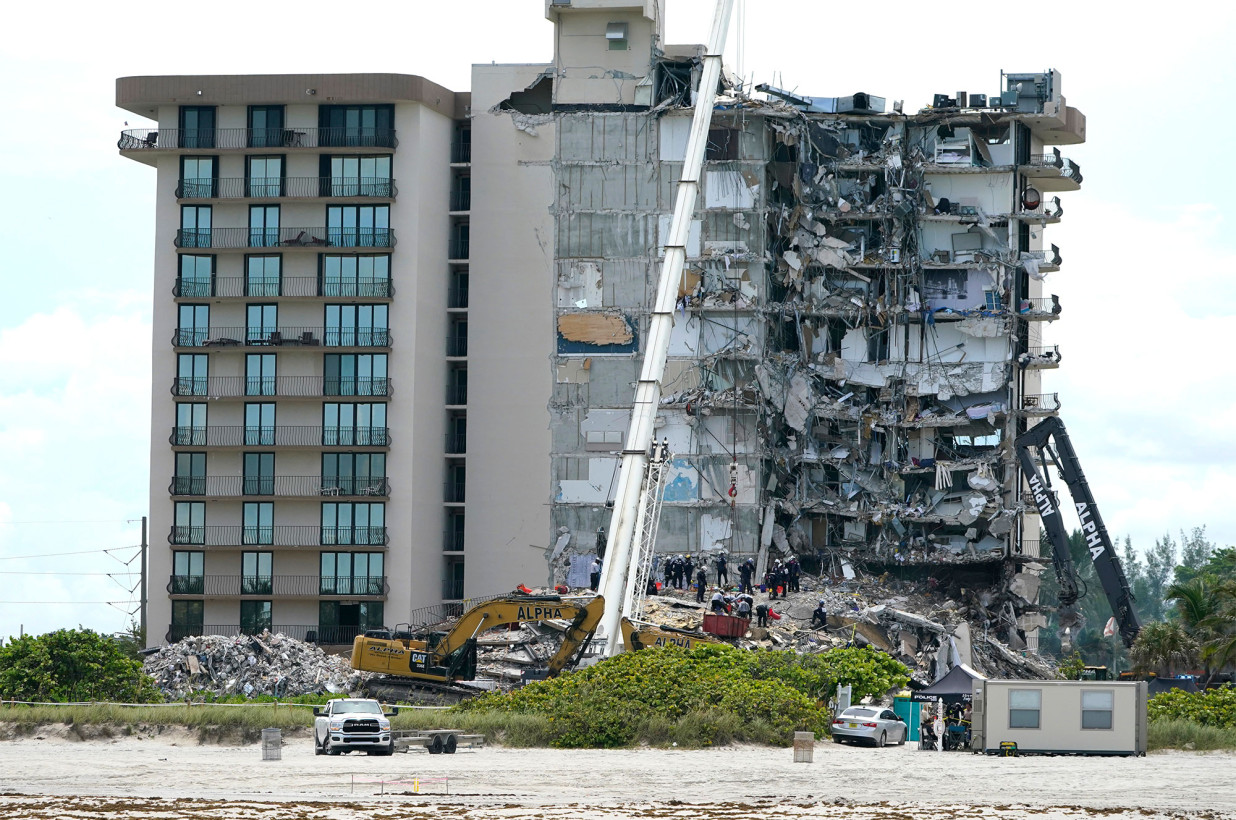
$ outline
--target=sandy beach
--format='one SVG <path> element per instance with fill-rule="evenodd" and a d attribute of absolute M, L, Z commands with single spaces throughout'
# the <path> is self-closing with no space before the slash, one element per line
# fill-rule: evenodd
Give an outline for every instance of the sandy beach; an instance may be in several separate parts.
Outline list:
<path fill-rule="evenodd" d="M 73 728 L 49 727 L 33 736 L 0 740 L 0 818 L 229 818 L 416 819 L 447 815 L 459 818 L 777 817 L 864 818 L 1070 818 L 1087 816 L 1236 818 L 1235 754 L 1165 752 L 1142 758 L 1027 757 L 1013 759 L 918 751 L 913 745 L 875 749 L 816 743 L 813 763 L 794 763 L 791 749 L 735 747 L 704 750 L 648 749 L 605 751 L 487 748 L 437 756 L 418 751 L 388 758 L 357 755 L 315 756 L 308 733 L 285 737 L 280 760 L 263 761 L 260 745 L 204 745 L 182 730 L 83 740 Z"/>

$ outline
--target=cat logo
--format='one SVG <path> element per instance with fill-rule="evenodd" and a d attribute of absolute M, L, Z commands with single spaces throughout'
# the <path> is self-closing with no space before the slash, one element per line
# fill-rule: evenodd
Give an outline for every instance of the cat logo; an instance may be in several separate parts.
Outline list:
<path fill-rule="evenodd" d="M 428 653 L 424 652 L 412 652 L 410 655 L 410 667 L 424 669 L 427 665 Z"/>

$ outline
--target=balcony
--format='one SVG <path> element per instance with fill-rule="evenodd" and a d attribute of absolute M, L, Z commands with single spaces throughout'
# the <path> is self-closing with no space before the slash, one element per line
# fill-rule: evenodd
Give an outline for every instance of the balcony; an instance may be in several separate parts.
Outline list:
<path fill-rule="evenodd" d="M 1021 398 L 1021 415 L 1029 417 L 1044 417 L 1057 414 L 1061 406 L 1057 392 L 1047 394 L 1023 394 Z"/>
<path fill-rule="evenodd" d="M 176 278 L 172 294 L 179 298 L 287 298 L 300 297 L 384 299 L 393 297 L 395 289 L 390 279 L 327 280 L 321 277 L 284 277 L 277 279 L 257 279 L 240 276 L 215 276 L 207 279 L 194 279 Z"/>
<path fill-rule="evenodd" d="M 468 398 L 467 384 L 456 384 L 454 385 L 448 385 L 447 389 L 446 404 L 449 406 L 463 406 L 467 404 Z"/>
<path fill-rule="evenodd" d="M 471 193 L 470 190 L 456 190 L 451 192 L 450 197 L 450 205 L 449 210 L 452 212 L 465 212 L 470 210 Z"/>
<path fill-rule="evenodd" d="M 243 627 L 235 624 L 227 625 L 172 624 L 164 637 L 169 643 L 178 641 L 190 636 L 217 635 L 228 637 L 259 634 L 265 630 L 275 633 L 281 633 L 294 639 L 313 643 L 332 645 L 351 644 L 356 636 L 362 633 L 368 627 L 352 626 L 279 625 L 259 625 Z"/>
<path fill-rule="evenodd" d="M 173 428 L 169 438 L 170 445 L 178 447 L 390 447 L 391 440 L 388 427 L 254 426 L 187 426 Z"/>
<path fill-rule="evenodd" d="M 387 528 L 380 526 L 327 527 L 301 525 L 245 526 L 241 525 L 224 525 L 220 526 L 174 526 L 169 530 L 168 543 L 175 546 L 188 545 L 211 547 L 270 546 L 277 547 L 362 546 L 385 547 L 388 542 Z"/>
<path fill-rule="evenodd" d="M 466 482 L 449 480 L 444 483 L 444 501 L 449 504 L 464 503 L 466 494 Z"/>
<path fill-rule="evenodd" d="M 1043 273 L 1058 271 L 1063 260 L 1058 247 L 1053 244 L 1049 250 L 1042 250 L 1022 251 L 1019 255 L 1019 262 L 1029 271 Z"/>
<path fill-rule="evenodd" d="M 1047 297 L 1020 300 L 1017 313 L 1021 318 L 1032 321 L 1053 321 L 1058 318 L 1062 310 L 1058 295 Z"/>
<path fill-rule="evenodd" d="M 397 244 L 393 230 L 388 228 L 330 228 L 320 227 L 294 227 L 261 229 L 241 227 L 232 228 L 178 229 L 174 240 L 176 248 L 189 249 L 261 249 L 265 248 L 296 249 L 345 248 L 350 249 L 373 248 L 392 248 Z"/>
<path fill-rule="evenodd" d="M 448 433 L 446 437 L 445 448 L 446 455 L 462 455 L 466 453 L 466 434 L 460 433 Z"/>
<path fill-rule="evenodd" d="M 169 594 L 214 597 L 260 596 L 285 598 L 335 596 L 364 597 L 380 597 L 389 594 L 389 585 L 385 576 L 295 576 L 283 575 L 261 576 L 225 575 L 172 575 L 166 587 Z"/>
<path fill-rule="evenodd" d="M 447 337 L 446 344 L 446 355 L 449 357 L 455 357 L 459 358 L 468 356 L 468 339 L 466 335 L 453 335 Z"/>
<path fill-rule="evenodd" d="M 206 328 L 180 328 L 173 333 L 171 342 L 174 347 L 219 347 L 320 346 L 324 343 L 327 348 L 379 348 L 390 347 L 392 342 L 389 330 L 384 328 L 289 327 L 277 328 L 216 327 Z"/>
<path fill-rule="evenodd" d="M 1079 164 L 1062 156 L 1057 148 L 1051 153 L 1031 155 L 1029 162 L 1020 166 L 1019 170 L 1024 176 L 1035 180 L 1034 186 L 1044 192 L 1079 190 L 1083 179 Z"/>
<path fill-rule="evenodd" d="M 1053 369 L 1058 368 L 1062 357 L 1057 346 L 1032 346 L 1017 357 L 1018 365 L 1025 369 Z"/>
<path fill-rule="evenodd" d="M 456 238 L 450 241 L 448 256 L 450 260 L 465 260 L 469 259 L 470 242 L 469 238 Z"/>
<path fill-rule="evenodd" d="M 261 377 L 225 376 L 221 377 L 180 377 L 173 379 L 170 391 L 174 396 L 189 396 L 232 398 L 263 396 L 303 398 L 330 396 L 360 396 L 389 397 L 394 393 L 390 378 L 377 378 L 329 379 L 313 376 Z"/>
<path fill-rule="evenodd" d="M 459 531 L 444 531 L 443 552 L 460 552 L 464 551 L 464 533 Z"/>
<path fill-rule="evenodd" d="M 117 144 L 121 151 L 145 152 L 190 150 L 195 151 L 230 150 L 256 148 L 357 148 L 366 149 L 381 148 L 394 149 L 398 144 L 395 129 L 368 127 L 329 127 L 325 128 L 228 128 L 206 129 L 131 129 L 122 131 Z"/>
<path fill-rule="evenodd" d="M 467 285 L 453 285 L 450 289 L 448 297 L 448 309 L 467 309 L 469 306 L 469 289 Z"/>
<path fill-rule="evenodd" d="M 247 497 L 252 496 L 275 497 L 389 497 L 389 480 L 384 477 L 332 476 L 174 476 L 169 486 L 169 493 L 174 496 L 219 497 Z"/>
<path fill-rule="evenodd" d="M 297 177 L 245 178 L 228 178 L 182 179 L 177 184 L 175 194 L 178 199 L 193 200 L 238 199 L 299 199 L 370 198 L 393 200 L 398 196 L 394 179 L 370 177 Z"/>
<path fill-rule="evenodd" d="M 471 145 L 470 141 L 457 140 L 452 143 L 451 150 L 451 164 L 467 164 L 471 162 Z"/>

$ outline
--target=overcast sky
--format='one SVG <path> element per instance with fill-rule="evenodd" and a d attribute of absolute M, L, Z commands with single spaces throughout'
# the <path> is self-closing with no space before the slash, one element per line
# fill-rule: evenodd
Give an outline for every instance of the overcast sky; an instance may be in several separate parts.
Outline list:
<path fill-rule="evenodd" d="M 206 8 L 196 5 L 28 4 L 8 17 L 14 24 L 0 46 L 0 71 L 9 81 L 0 141 L 0 272 L 0 636 L 82 625 L 109 632 L 125 627 L 133 610 L 138 524 L 147 507 L 150 318 L 152 297 L 153 168 L 118 157 L 115 140 L 131 114 L 114 108 L 114 79 L 128 75 L 329 72 L 416 73 L 456 90 L 467 90 L 472 62 L 548 62 L 553 48 L 542 0 L 465 0 L 365 4 L 360 11 L 322 2 L 287 4 L 219 1 Z M 744 0 L 746 25 L 732 29 L 725 59 L 747 77 L 819 97 L 866 91 L 918 110 L 937 92 L 999 93 L 1000 72 L 1061 71 L 1065 99 L 1088 117 L 1088 143 L 1063 149 L 1085 174 L 1081 192 L 1064 194 L 1065 220 L 1047 231 L 1066 261 L 1045 283 L 1064 303 L 1063 319 L 1046 329 L 1047 342 L 1061 345 L 1063 368 L 1048 375 L 1045 390 L 1060 392 L 1065 419 L 1109 529 L 1144 549 L 1165 532 L 1204 525 L 1215 542 L 1236 544 L 1236 368 L 1229 343 L 1236 334 L 1236 241 L 1232 230 L 1236 179 L 1226 142 L 1233 132 L 1236 65 L 1231 46 L 1236 10 L 1225 4 L 1094 4 L 993 4 L 956 7 L 892 0 L 868 6 L 797 0 Z M 670 43 L 703 42 L 711 19 L 712 0 L 668 0 L 667 38 Z M 151 580 L 152 596 L 164 594 L 165 577 Z M 166 533 L 152 533 L 154 548 L 166 549 Z"/>

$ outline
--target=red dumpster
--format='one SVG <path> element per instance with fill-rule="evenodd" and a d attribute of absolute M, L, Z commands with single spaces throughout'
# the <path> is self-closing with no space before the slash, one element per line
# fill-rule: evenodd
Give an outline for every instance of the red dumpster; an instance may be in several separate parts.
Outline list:
<path fill-rule="evenodd" d="M 703 622 L 703 631 L 723 638 L 740 638 L 749 630 L 749 619 L 734 616 L 713 613 L 704 615 Z"/>

